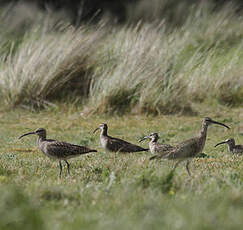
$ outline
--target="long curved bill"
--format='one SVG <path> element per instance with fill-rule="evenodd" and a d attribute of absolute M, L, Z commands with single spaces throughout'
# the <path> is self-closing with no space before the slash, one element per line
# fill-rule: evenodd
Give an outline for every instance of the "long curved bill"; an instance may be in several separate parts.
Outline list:
<path fill-rule="evenodd" d="M 33 134 L 37 134 L 34 132 L 30 132 L 25 134 L 24 134 L 19 137 L 18 139 L 20 139 L 25 136 Z"/>
<path fill-rule="evenodd" d="M 229 129 L 231 128 L 226 125 L 222 123 L 212 120 L 211 121 L 212 123 L 220 125 L 225 127 Z"/>
<path fill-rule="evenodd" d="M 95 133 L 98 129 L 99 131 L 99 127 L 97 128 L 92 132 Z"/>
<path fill-rule="evenodd" d="M 146 136 L 144 137 L 137 142 L 141 142 L 149 138 L 149 136 Z"/>
<path fill-rule="evenodd" d="M 221 142 L 215 145 L 214 147 L 218 147 L 217 146 L 222 144 L 226 144 L 226 142 L 224 141 L 222 142 Z"/>

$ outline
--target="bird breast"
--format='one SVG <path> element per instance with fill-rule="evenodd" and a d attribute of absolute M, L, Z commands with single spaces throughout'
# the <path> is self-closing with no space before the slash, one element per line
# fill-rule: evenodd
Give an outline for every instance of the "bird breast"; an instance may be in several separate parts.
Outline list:
<path fill-rule="evenodd" d="M 156 153 L 155 148 L 156 150 L 156 144 L 154 142 L 150 142 L 149 145 L 149 147 L 151 154 L 155 154 Z"/>
<path fill-rule="evenodd" d="M 101 136 L 100 139 L 100 143 L 102 147 L 106 150 L 110 150 L 108 148 L 108 143 L 109 141 L 107 137 Z"/>
<path fill-rule="evenodd" d="M 51 155 L 47 153 L 50 151 L 47 150 L 48 146 L 48 143 L 44 141 L 42 142 L 39 141 L 38 146 L 41 151 L 47 156 L 51 158 L 55 158 Z"/>

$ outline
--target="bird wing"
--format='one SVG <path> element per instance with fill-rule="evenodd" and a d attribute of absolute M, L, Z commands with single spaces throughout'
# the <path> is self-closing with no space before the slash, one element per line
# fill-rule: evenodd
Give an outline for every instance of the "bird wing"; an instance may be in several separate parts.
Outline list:
<path fill-rule="evenodd" d="M 119 152 L 117 151 L 122 152 L 131 152 L 142 151 L 146 151 L 149 149 L 145 149 L 141 147 L 128 142 L 121 139 L 117 138 L 110 137 L 108 141 L 109 147 L 113 150 L 111 151 Z"/>
<path fill-rule="evenodd" d="M 165 144 L 158 144 L 154 145 L 154 152 L 157 153 L 156 158 L 155 156 L 151 158 L 153 159 L 157 158 L 161 158 L 165 156 L 170 152 L 168 151 L 172 151 L 174 148 L 173 146 Z"/>
<path fill-rule="evenodd" d="M 194 138 L 187 140 L 180 143 L 172 149 L 169 153 L 165 155 L 165 158 L 172 159 L 179 159 L 195 157 L 199 152 L 200 150 L 200 143 L 198 138 Z"/>
<path fill-rule="evenodd" d="M 163 158 L 172 159 L 178 159 L 189 158 L 193 157 L 198 154 L 198 153 L 200 150 L 200 142 L 198 138 L 194 138 L 184 141 L 173 147 L 174 146 L 168 146 L 168 150 L 165 150 L 165 151 L 151 157 L 150 160 L 155 159 Z"/>
<path fill-rule="evenodd" d="M 158 152 L 165 152 L 173 150 L 175 148 L 173 146 L 166 144 L 162 144 L 160 145 L 156 145 L 155 147 L 155 151 Z"/>
<path fill-rule="evenodd" d="M 235 145 L 235 149 L 234 147 L 233 152 L 235 152 L 237 154 L 242 155 L 243 153 L 243 145 Z"/>
<path fill-rule="evenodd" d="M 84 146 L 81 146 L 64 142 L 50 140 L 52 141 L 46 144 L 47 153 L 52 156 L 54 157 L 61 158 L 70 158 L 79 155 L 91 152 L 95 152 L 97 150 L 92 150 Z"/>

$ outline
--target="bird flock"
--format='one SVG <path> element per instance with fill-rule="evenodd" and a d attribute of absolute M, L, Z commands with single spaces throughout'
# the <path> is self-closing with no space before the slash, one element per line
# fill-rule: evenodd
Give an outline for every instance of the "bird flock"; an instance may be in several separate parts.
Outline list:
<path fill-rule="evenodd" d="M 153 133 L 140 139 L 139 142 L 149 139 L 149 148 L 144 148 L 121 139 L 109 136 L 108 133 L 108 126 L 104 123 L 100 124 L 94 131 L 94 133 L 100 129 L 100 143 L 104 150 L 109 152 L 122 153 L 149 151 L 154 155 L 149 158 L 149 160 L 160 159 L 177 160 L 172 170 L 173 172 L 181 162 L 186 161 L 186 169 L 190 177 L 191 175 L 189 166 L 192 159 L 202 153 L 206 141 L 208 125 L 209 126 L 214 124 L 230 129 L 227 125 L 216 121 L 208 117 L 205 117 L 202 122 L 202 128 L 197 136 L 181 142 L 174 146 L 167 144 L 159 144 L 158 141 L 159 137 L 158 133 Z M 43 128 L 38 128 L 36 131 L 25 133 L 18 138 L 20 139 L 28 135 L 37 135 L 37 146 L 44 154 L 50 158 L 58 160 L 60 170 L 59 175 L 60 179 L 62 175 L 62 161 L 66 162 L 68 175 L 70 172 L 70 165 L 67 160 L 85 154 L 93 152 L 97 152 L 97 150 L 86 147 L 51 139 L 46 139 L 46 130 Z M 242 155 L 243 153 L 243 145 L 235 145 L 235 139 L 231 138 L 215 145 L 215 147 L 222 144 L 228 144 L 230 153 Z"/>

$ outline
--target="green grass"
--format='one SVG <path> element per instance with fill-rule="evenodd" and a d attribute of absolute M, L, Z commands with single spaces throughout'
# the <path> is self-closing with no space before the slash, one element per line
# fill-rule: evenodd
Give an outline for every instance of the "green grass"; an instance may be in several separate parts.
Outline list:
<path fill-rule="evenodd" d="M 84 24 L 78 29 L 50 17 L 45 18 L 37 9 L 28 10 L 36 19 L 34 24 L 26 24 L 26 32 L 18 31 L 19 25 L 11 22 L 22 22 L 18 16 L 16 21 L 10 11 L 1 11 L 0 16 L 2 24 L 0 42 L 0 184 L 0 229 L 8 230 L 17 229 L 128 229 L 240 229 L 243 223 L 242 219 L 243 197 L 242 187 L 243 183 L 242 157 L 232 156 L 224 145 L 214 149 L 215 144 L 230 137 L 235 138 L 237 143 L 242 143 L 243 128 L 242 124 L 243 72 L 243 43 L 242 14 L 234 15 L 234 7 L 230 5 L 215 12 L 207 4 L 189 8 L 179 5 L 173 12 L 168 0 L 162 8 L 157 7 L 159 0 L 154 0 L 155 4 L 148 8 L 143 0 L 133 12 L 135 18 L 128 24 L 117 27 L 108 25 L 104 20 L 96 26 Z M 102 122 L 108 123 L 110 134 L 135 143 L 143 136 L 156 131 L 161 137 L 160 142 L 174 144 L 191 137 L 200 129 L 202 118 L 206 116 L 211 117 L 232 127 L 229 131 L 221 127 L 210 127 L 203 157 L 193 160 L 191 165 L 192 179 L 188 175 L 183 164 L 178 167 L 175 174 L 171 174 L 173 163 L 166 160 L 149 162 L 149 153 L 119 154 L 105 153 L 100 147 L 98 134 L 92 134 L 93 130 Z M 86 155 L 71 160 L 71 176 L 66 176 L 66 166 L 62 180 L 58 178 L 58 163 L 49 159 L 36 148 L 36 137 L 31 136 L 18 140 L 18 136 L 40 127 L 46 128 L 48 137 L 98 149 L 98 153 Z M 150 20 L 139 21 L 144 11 Z M 181 20 L 179 27 L 172 26 L 177 20 Z M 165 11 L 168 4 L 171 11 Z M 148 143 L 141 143 L 145 148 Z"/>
<path fill-rule="evenodd" d="M 72 108 L 61 104 L 60 108 L 35 113 L 18 110 L 0 113 L 0 182 L 1 186 L 0 209 L 1 214 L 0 223 L 1 229 L 18 229 L 22 227 L 45 229 L 149 229 L 239 229 L 242 225 L 242 217 L 243 197 L 242 188 L 243 184 L 242 157 L 233 156 L 229 154 L 225 145 L 214 149 L 215 144 L 230 137 L 234 137 L 237 143 L 242 142 L 242 110 L 223 107 L 201 107 L 202 112 L 197 116 L 193 117 L 177 116 L 159 116 L 155 117 L 135 116 L 112 117 L 102 116 L 84 117 L 80 109 Z M 209 127 L 207 142 L 204 151 L 209 157 L 193 159 L 191 166 L 192 178 L 188 177 L 185 167 L 182 163 L 173 176 L 171 172 L 173 163 L 166 160 L 149 162 L 149 153 L 118 154 L 106 153 L 100 148 L 99 135 L 91 132 L 102 122 L 108 122 L 110 135 L 122 138 L 137 144 L 138 139 L 151 132 L 158 132 L 161 137 L 160 142 L 175 144 L 196 134 L 201 126 L 201 120 L 206 115 L 229 125 L 231 129 L 227 130 L 219 126 Z M 34 130 L 39 127 L 45 127 L 49 138 L 61 140 L 77 144 L 83 144 L 98 149 L 98 153 L 83 156 L 70 160 L 71 166 L 71 176 L 66 176 L 66 166 L 62 180 L 58 178 L 58 162 L 49 159 L 36 148 L 36 136 L 31 136 L 18 140 L 19 135 Z M 147 143 L 141 144 L 146 147 Z"/>

